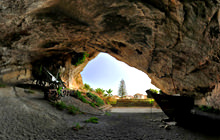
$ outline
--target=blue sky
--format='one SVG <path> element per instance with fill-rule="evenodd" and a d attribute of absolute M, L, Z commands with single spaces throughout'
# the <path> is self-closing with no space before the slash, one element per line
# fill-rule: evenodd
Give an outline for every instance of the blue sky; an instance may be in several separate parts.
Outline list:
<path fill-rule="evenodd" d="M 131 67 L 123 62 L 119 61 L 113 57 L 106 53 L 100 53 L 96 58 L 90 61 L 81 73 L 83 79 L 83 83 L 86 83 L 90 85 L 93 89 L 100 88 L 104 89 L 105 90 L 111 89 L 113 90 L 112 94 L 114 95 L 118 95 L 118 91 L 121 79 L 122 80 L 123 78 L 125 80 L 126 88 L 128 95 L 133 95 L 137 93 L 146 94 L 145 91 L 150 88 L 160 90 L 150 83 L 152 82 L 151 81 L 147 75 L 143 72 L 133 67 Z"/>

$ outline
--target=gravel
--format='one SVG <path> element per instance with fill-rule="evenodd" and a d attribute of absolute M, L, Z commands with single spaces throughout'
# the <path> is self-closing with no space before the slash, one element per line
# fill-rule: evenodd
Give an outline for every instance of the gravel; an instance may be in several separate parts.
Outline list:
<path fill-rule="evenodd" d="M 6 88 L 0 88 L 0 140 L 24 140 L 28 139 L 33 140 L 43 140 L 47 139 L 52 140 L 123 140 L 171 140 L 208 140 L 220 139 L 220 135 L 210 135 L 187 129 L 175 125 L 169 126 L 171 129 L 165 129 L 160 125 L 165 125 L 160 120 L 166 117 L 162 112 L 156 113 L 106 113 L 106 115 L 95 115 L 87 114 L 71 115 L 66 112 L 68 111 L 62 111 L 58 110 L 51 105 L 47 101 L 43 99 L 43 93 L 39 91 L 35 91 L 33 93 L 24 92 L 24 89 L 15 87 L 8 87 Z M 84 122 L 91 117 L 97 117 L 99 122 L 98 124 L 88 123 Z M 72 128 L 78 123 L 83 128 L 78 131 L 76 131 Z"/>

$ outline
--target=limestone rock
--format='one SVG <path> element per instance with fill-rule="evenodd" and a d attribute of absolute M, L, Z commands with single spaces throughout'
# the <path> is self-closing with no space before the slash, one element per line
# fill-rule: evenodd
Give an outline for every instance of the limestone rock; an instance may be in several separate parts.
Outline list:
<path fill-rule="evenodd" d="M 201 0 L 197 1 L 187 0 L 150 0 L 146 1 L 138 0 L 123 0 L 125 1 L 115 0 L 102 1 L 98 0 L 38 0 L 5 0 L 0 2 L 0 79 L 6 82 L 20 82 L 25 79 L 30 79 L 29 73 L 25 75 L 23 70 L 27 70 L 33 74 L 42 64 L 55 74 L 63 68 L 62 78 L 73 84 L 70 80 L 76 78 L 83 69 L 87 62 L 96 56 L 98 52 L 105 52 L 126 63 L 148 74 L 152 81 L 152 83 L 166 93 L 174 94 L 174 89 L 172 83 L 172 78 L 179 94 L 189 94 L 202 95 L 213 90 L 219 81 L 220 63 L 220 23 L 219 16 L 220 4 L 219 0 Z M 90 55 L 83 65 L 75 66 L 70 62 L 81 52 L 88 52 Z M 13 80 L 5 79 L 10 72 Z"/>

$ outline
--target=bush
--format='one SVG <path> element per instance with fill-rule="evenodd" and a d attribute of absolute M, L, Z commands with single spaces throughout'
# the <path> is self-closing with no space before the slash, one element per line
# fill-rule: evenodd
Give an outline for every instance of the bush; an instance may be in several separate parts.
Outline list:
<path fill-rule="evenodd" d="M 75 56 L 76 57 L 72 59 L 71 63 L 76 66 L 80 65 L 81 64 L 85 61 L 88 56 L 89 58 L 89 54 L 85 52 L 81 53 L 80 53 Z"/>
<path fill-rule="evenodd" d="M 148 94 L 151 93 L 158 94 L 158 91 L 154 89 L 150 89 L 148 90 L 147 91 L 147 98 L 154 98 L 150 95 L 152 94 Z"/>
<path fill-rule="evenodd" d="M 104 105 L 104 101 L 99 97 L 96 95 L 93 94 L 89 92 L 87 93 L 87 97 L 88 97 L 97 103 L 96 105 L 99 106 Z"/>
<path fill-rule="evenodd" d="M 83 88 L 87 90 L 87 91 L 91 91 L 91 89 L 90 85 L 85 83 Z"/>
<path fill-rule="evenodd" d="M 87 120 L 84 122 L 91 123 L 98 123 L 98 118 L 96 117 L 92 117 Z"/>
<path fill-rule="evenodd" d="M 158 91 L 155 89 L 150 89 L 151 92 L 157 94 L 158 94 Z"/>

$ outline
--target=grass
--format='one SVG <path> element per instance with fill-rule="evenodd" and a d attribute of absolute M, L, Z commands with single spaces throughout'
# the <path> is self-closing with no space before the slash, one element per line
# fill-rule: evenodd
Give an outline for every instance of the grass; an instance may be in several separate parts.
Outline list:
<path fill-rule="evenodd" d="M 84 122 L 88 123 L 96 123 L 97 125 L 98 121 L 98 118 L 96 117 L 92 117 L 90 118 Z"/>
<path fill-rule="evenodd" d="M 0 84 L 0 88 L 5 88 L 7 86 L 5 84 L 1 83 Z"/>
<path fill-rule="evenodd" d="M 61 101 L 62 102 L 51 102 L 51 104 L 57 108 L 57 109 L 62 110 L 66 109 L 67 107 L 65 103 Z"/>
<path fill-rule="evenodd" d="M 213 107 L 202 105 L 203 106 L 199 106 L 199 109 L 202 111 L 206 112 L 219 114 L 220 112 L 220 110 L 218 109 L 213 108 Z"/>
<path fill-rule="evenodd" d="M 77 90 L 77 91 L 72 94 L 72 96 L 76 98 L 81 100 L 82 102 L 86 103 L 90 103 L 90 102 L 86 100 L 84 96 L 82 95 L 80 91 Z"/>
<path fill-rule="evenodd" d="M 34 94 L 35 92 L 34 91 L 29 89 L 25 89 L 25 92 L 30 94 Z"/>
<path fill-rule="evenodd" d="M 100 98 L 99 100 L 98 97 L 99 99 L 98 95 L 96 98 L 98 98 L 94 101 L 98 101 L 95 103 L 91 102 L 86 99 L 81 93 L 81 92 L 77 90 L 77 91 L 73 93 L 75 94 L 71 94 L 72 96 L 76 98 L 81 100 L 82 102 L 90 104 L 92 107 L 100 106 L 100 105 L 104 105 L 104 101 Z M 103 104 L 102 103 L 103 101 Z"/>
<path fill-rule="evenodd" d="M 84 129 L 83 128 L 79 123 L 76 123 L 73 127 L 74 130 L 79 131 L 80 129 Z"/>
<path fill-rule="evenodd" d="M 68 106 L 67 109 L 69 113 L 74 115 L 83 113 L 79 110 L 80 109 L 72 105 L 70 106 Z"/>
<path fill-rule="evenodd" d="M 104 114 L 107 116 L 111 116 L 111 113 L 107 112 Z"/>
<path fill-rule="evenodd" d="M 96 105 L 92 102 L 89 104 L 93 107 L 96 107 Z"/>
<path fill-rule="evenodd" d="M 87 98 L 88 97 L 94 101 L 95 101 L 97 106 L 99 106 L 104 105 L 104 101 L 99 97 L 97 95 L 93 94 L 90 92 L 88 92 L 87 94 Z"/>
<path fill-rule="evenodd" d="M 63 102 L 62 101 L 60 102 L 51 102 L 51 104 L 55 107 L 60 110 L 64 110 L 67 109 L 68 113 L 72 114 L 73 115 L 84 113 L 80 111 L 79 108 L 76 107 L 72 105 L 68 106 Z"/>

